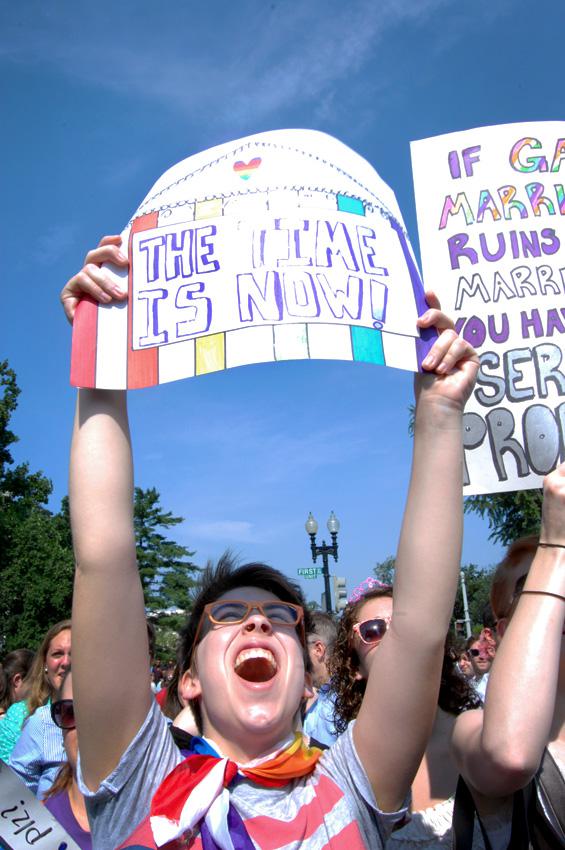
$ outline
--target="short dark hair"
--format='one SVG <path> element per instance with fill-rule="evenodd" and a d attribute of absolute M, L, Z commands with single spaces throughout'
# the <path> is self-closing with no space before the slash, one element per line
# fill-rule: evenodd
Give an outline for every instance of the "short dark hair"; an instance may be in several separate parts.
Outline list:
<path fill-rule="evenodd" d="M 337 634 L 337 625 L 332 615 L 328 613 L 320 611 L 313 611 L 311 615 L 313 624 L 312 631 L 312 636 L 318 638 L 325 644 L 328 654 L 331 653 Z"/>
<path fill-rule="evenodd" d="M 443 711 L 456 716 L 469 709 L 481 708 L 483 703 L 475 689 L 459 670 L 457 664 L 458 658 L 454 640 L 452 634 L 448 633 L 444 646 L 444 654 L 442 667 L 440 687 L 438 697 L 438 705 Z"/>
<path fill-rule="evenodd" d="M 210 560 L 201 574 L 188 621 L 181 632 L 179 652 L 181 675 L 186 672 L 196 649 L 195 640 L 199 624 L 206 605 L 216 600 L 231 590 L 242 587 L 255 587 L 269 592 L 281 600 L 301 606 L 304 613 L 304 629 L 306 634 L 312 631 L 311 615 L 300 587 L 281 572 L 261 562 L 238 564 L 237 559 L 229 552 L 225 552 L 214 565 Z M 199 700 L 190 700 L 190 704 L 198 729 L 202 732 L 202 717 Z M 306 645 L 303 650 L 305 670 L 310 673 L 311 663 Z M 204 636 L 205 632 L 200 632 L 198 643 Z"/>
<path fill-rule="evenodd" d="M 147 618 L 146 623 L 148 639 L 149 657 L 151 663 L 155 655 L 156 643 L 156 630 L 154 624 Z"/>

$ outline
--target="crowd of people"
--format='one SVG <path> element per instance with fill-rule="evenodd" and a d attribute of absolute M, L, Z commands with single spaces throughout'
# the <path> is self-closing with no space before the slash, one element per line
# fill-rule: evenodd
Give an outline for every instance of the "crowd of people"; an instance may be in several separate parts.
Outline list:
<path fill-rule="evenodd" d="M 564 846 L 565 702 L 565 464 L 545 479 L 540 537 L 515 542 L 496 570 L 491 591 L 492 620 L 461 649 L 449 634 L 460 565 L 462 533 L 462 413 L 477 374 L 478 358 L 471 346 L 457 335 L 432 292 L 427 294 L 430 309 L 417 321 L 421 328 L 437 328 L 438 337 L 415 380 L 416 404 L 412 471 L 397 553 L 394 588 L 369 579 L 355 591 L 340 619 L 308 610 L 300 588 L 280 572 L 262 563 L 236 564 L 227 555 L 203 571 L 171 670 L 150 674 L 152 631 L 146 620 L 133 533 L 133 468 L 125 392 L 79 390 L 70 465 L 70 507 L 76 563 L 72 626 L 73 660 L 71 677 L 71 621 L 50 628 L 34 656 L 22 649 L 4 659 L 0 753 L 81 847 L 108 850 L 143 848 L 222 850 L 262 848 L 441 848 L 501 850 L 533 846 L 542 850 Z M 99 264 L 128 265 L 118 237 L 105 237 L 63 291 L 62 300 L 70 320 L 84 295 L 103 302 L 120 296 Z"/>

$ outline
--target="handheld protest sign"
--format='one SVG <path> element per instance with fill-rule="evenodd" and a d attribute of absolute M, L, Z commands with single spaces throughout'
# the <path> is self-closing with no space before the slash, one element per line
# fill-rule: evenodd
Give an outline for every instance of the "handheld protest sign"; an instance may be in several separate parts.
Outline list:
<path fill-rule="evenodd" d="M 464 415 L 465 495 L 540 487 L 543 477 L 564 459 L 565 409 L 565 253 L 562 247 L 565 237 L 565 122 L 535 122 L 479 128 L 411 143 L 418 222 L 424 278 L 433 280 L 445 311 L 455 318 L 457 330 L 479 351 L 481 363 L 477 383 Z"/>
<path fill-rule="evenodd" d="M 421 281 L 394 194 L 365 160 L 334 138 L 315 131 L 285 130 L 255 135 L 204 151 L 175 165 L 159 179 L 122 233 L 123 247 L 127 246 L 130 265 L 127 281 L 116 272 L 118 284 L 129 291 L 127 302 L 106 306 L 84 298 L 74 320 L 71 383 L 76 386 L 121 389 L 139 388 L 251 363 L 310 358 L 366 361 L 416 371 L 436 336 L 435 330 L 418 332 L 415 319 L 427 309 Z"/>
<path fill-rule="evenodd" d="M 0 760 L 0 847 L 9 850 L 27 850 L 31 847 L 47 850 L 80 850 L 79 846 L 39 800 L 31 793 L 19 777 L 10 767 Z"/>

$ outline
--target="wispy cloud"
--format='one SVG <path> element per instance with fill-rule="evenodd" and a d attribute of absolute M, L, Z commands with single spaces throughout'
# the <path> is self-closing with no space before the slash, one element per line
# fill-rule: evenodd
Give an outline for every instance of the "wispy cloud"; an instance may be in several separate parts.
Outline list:
<path fill-rule="evenodd" d="M 321 468 L 350 462 L 362 455 L 373 454 L 375 446 L 370 434 L 360 433 L 349 416 L 335 414 L 333 421 L 327 425 L 322 422 L 318 428 L 281 430 L 277 415 L 266 415 L 260 420 L 254 415 L 239 414 L 235 417 L 232 410 L 216 410 L 211 411 L 205 425 L 183 435 L 172 430 L 167 439 L 178 443 L 190 444 L 189 456 L 215 457 L 218 464 L 225 457 L 232 468 L 236 463 L 239 469 L 253 470 L 254 487 L 260 487 L 294 481 L 310 474 Z M 197 445 L 193 445 L 194 438 L 191 433 L 198 434 Z"/>
<path fill-rule="evenodd" d="M 114 192 L 119 185 L 128 183 L 131 179 L 136 177 L 143 172 L 145 165 L 145 157 L 133 154 L 126 160 L 121 161 L 119 169 L 112 167 L 108 167 L 101 175 L 101 181 L 104 186 L 110 186 Z"/>
<path fill-rule="evenodd" d="M 186 532 L 190 534 L 191 539 L 201 539 L 222 542 L 227 540 L 233 543 L 255 543 L 260 542 L 260 536 L 251 522 L 235 520 L 218 520 L 214 521 L 189 522 L 185 523 Z"/>
<path fill-rule="evenodd" d="M 75 245 L 80 229 L 76 223 L 64 223 L 50 226 L 46 231 L 38 236 L 34 248 L 34 259 L 38 265 L 51 265 L 61 259 Z"/>
<path fill-rule="evenodd" d="M 380 44 L 400 26 L 419 25 L 449 5 L 449 0 L 351 0 L 347 3 L 336 0 L 298 4 L 290 1 L 266 4 L 251 0 L 237 4 L 218 3 L 217 30 L 211 33 L 204 15 L 200 17 L 193 4 L 177 4 L 164 15 L 151 3 L 107 4 L 110 26 L 103 1 L 94 7 L 65 5 L 65 38 L 60 37 L 61 10 L 58 15 L 50 13 L 42 2 L 31 0 L 22 6 L 6 4 L 1 14 L 3 35 L 0 57 L 6 61 L 44 64 L 93 85 L 167 107 L 210 127 L 237 126 L 246 122 L 251 113 L 255 120 L 265 119 L 292 106 L 309 104 L 320 117 L 331 115 L 334 86 L 360 71 L 369 60 L 373 60 Z M 394 73 L 385 73 L 375 86 L 394 87 Z"/>

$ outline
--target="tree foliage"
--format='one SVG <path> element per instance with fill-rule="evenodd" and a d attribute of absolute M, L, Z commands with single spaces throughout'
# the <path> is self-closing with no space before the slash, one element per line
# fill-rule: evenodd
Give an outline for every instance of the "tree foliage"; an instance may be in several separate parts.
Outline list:
<path fill-rule="evenodd" d="M 489 602 L 490 590 L 493 568 L 483 569 L 474 564 L 467 564 L 460 567 L 464 575 L 472 630 L 479 631 L 482 626 L 483 614 L 485 608 Z M 465 616 L 461 581 L 460 580 L 457 592 L 454 608 L 453 616 L 455 620 L 463 620 Z"/>
<path fill-rule="evenodd" d="M 12 447 L 19 440 L 9 427 L 20 393 L 15 374 L 6 361 L 0 362 L 0 654 L 22 647 L 36 648 L 44 634 L 51 625 L 70 616 L 74 567 L 68 497 L 63 498 L 59 512 L 53 513 L 46 506 L 52 491 L 52 484 L 42 472 L 31 472 L 27 463 L 14 464 Z M 184 520 L 161 508 L 159 493 L 153 488 L 146 490 L 135 488 L 135 527 L 138 559 L 148 607 L 187 609 L 190 605 L 189 593 L 194 583 L 193 575 L 196 568 L 190 560 L 193 554 L 187 548 L 167 539 L 160 531 L 176 525 Z"/>
<path fill-rule="evenodd" d="M 169 529 L 184 521 L 182 517 L 175 516 L 169 511 L 164 511 L 160 503 L 160 495 L 155 488 L 142 489 L 136 486 L 134 502 L 134 525 L 138 564 L 144 592 L 146 606 L 151 609 L 164 609 L 172 607 L 186 610 L 190 608 L 192 589 L 195 583 L 194 574 L 197 568 L 190 559 L 195 555 L 187 548 L 166 538 L 160 529 Z"/>
<path fill-rule="evenodd" d="M 3 653 L 19 647 L 35 648 L 47 628 L 55 622 L 70 616 L 72 588 L 73 561 L 68 522 L 63 514 L 54 515 L 45 507 L 52 490 L 52 485 L 42 472 L 30 472 L 28 463 L 15 464 L 11 449 L 18 439 L 10 429 L 10 420 L 17 407 L 20 391 L 13 371 L 4 360 L 0 365 L 0 473 L 0 644 Z"/>
<path fill-rule="evenodd" d="M 542 495 L 542 489 L 534 489 L 473 496 L 468 497 L 465 501 L 465 513 L 473 512 L 488 520 L 490 531 L 489 538 L 506 546 L 518 538 L 539 533 L 541 517 Z"/>
<path fill-rule="evenodd" d="M 150 617 L 155 627 L 155 658 L 165 662 L 172 662 L 176 661 L 179 642 L 179 635 L 186 621 L 186 614 L 158 614 Z"/>
<path fill-rule="evenodd" d="M 478 629 L 482 623 L 483 611 L 489 600 L 490 586 L 492 574 L 492 569 L 483 570 L 473 563 L 460 567 L 465 577 L 470 617 L 473 628 Z M 376 564 L 373 571 L 376 578 L 383 583 L 392 585 L 394 581 L 395 557 L 389 556 Z M 464 609 L 461 582 L 458 587 L 453 614 L 453 619 L 464 619 Z"/>
<path fill-rule="evenodd" d="M 377 579 L 384 584 L 393 585 L 394 581 L 395 557 L 390 555 L 382 561 L 375 564 L 373 571 Z"/>
<path fill-rule="evenodd" d="M 56 522 L 57 515 L 44 510 L 33 509 L 18 523 L 13 537 L 9 561 L 2 570 L 2 586 L 0 592 L 2 615 L 3 648 L 5 652 L 20 647 L 35 649 L 44 634 L 51 625 L 71 615 L 74 562 L 72 550 L 67 543 L 66 535 L 60 533 L 60 524 Z"/>

